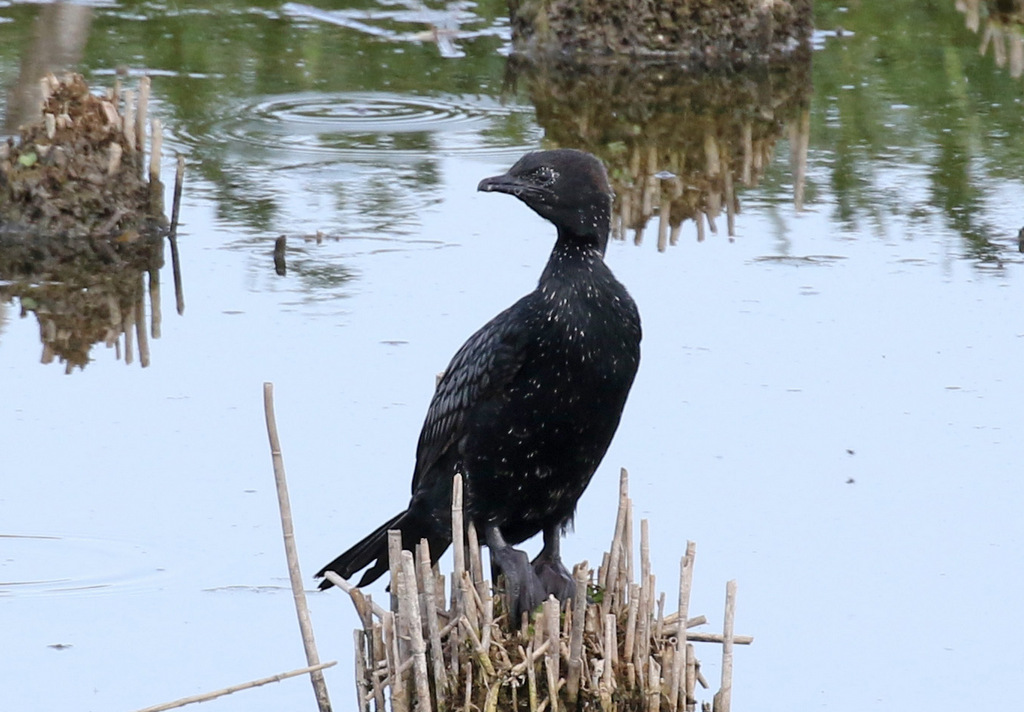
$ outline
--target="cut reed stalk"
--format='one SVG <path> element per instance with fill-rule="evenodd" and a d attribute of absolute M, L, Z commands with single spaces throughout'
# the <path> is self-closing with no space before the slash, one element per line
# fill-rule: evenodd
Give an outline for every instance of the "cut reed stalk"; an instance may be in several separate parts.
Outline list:
<path fill-rule="evenodd" d="M 264 383 L 264 400 L 266 424 L 271 452 L 280 512 L 284 544 L 294 602 L 308 665 L 312 668 L 320 664 L 302 582 L 294 536 L 292 517 L 283 460 L 274 411 L 273 383 Z M 330 712 L 331 707 L 325 681 L 321 669 L 315 669 L 310 674 L 318 706 L 321 712 Z"/>
<path fill-rule="evenodd" d="M 556 600 L 550 597 L 526 625 L 507 619 L 507 600 L 494 594 L 474 529 L 464 524 L 462 481 L 457 476 L 453 486 L 452 532 L 455 552 L 448 609 L 444 609 L 444 578 L 432 563 L 426 541 L 419 542 L 416 558 L 401 549 L 397 531 L 389 534 L 392 547 L 392 590 L 397 601 L 391 611 L 382 611 L 346 584 L 364 627 L 358 640 L 363 660 L 357 666 L 361 711 L 372 699 L 380 710 L 388 696 L 395 712 L 491 712 L 571 712 L 598 709 L 620 712 L 678 712 L 694 710 L 696 684 L 706 686 L 694 654 L 694 642 L 720 643 L 729 649 L 728 674 L 716 698 L 719 705 L 731 702 L 732 645 L 752 642 L 750 637 L 733 635 L 731 618 L 722 634 L 688 630 L 706 623 L 704 616 L 688 617 L 695 548 L 690 541 L 680 563 L 677 611 L 666 612 L 666 594 L 657 592 L 651 568 L 648 521 L 641 519 L 639 581 L 634 581 L 632 505 L 628 496 L 628 474 L 623 470 L 614 536 L 597 573 L 585 561 L 572 570 L 576 590 L 563 619 Z"/>

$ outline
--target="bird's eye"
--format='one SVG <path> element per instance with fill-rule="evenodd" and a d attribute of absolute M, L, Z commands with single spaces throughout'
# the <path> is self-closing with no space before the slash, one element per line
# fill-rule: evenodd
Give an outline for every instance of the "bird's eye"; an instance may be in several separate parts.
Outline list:
<path fill-rule="evenodd" d="M 554 182 L 558 176 L 558 172 L 549 166 L 540 166 L 532 172 L 532 177 L 535 182 L 542 185 L 548 185 Z"/>

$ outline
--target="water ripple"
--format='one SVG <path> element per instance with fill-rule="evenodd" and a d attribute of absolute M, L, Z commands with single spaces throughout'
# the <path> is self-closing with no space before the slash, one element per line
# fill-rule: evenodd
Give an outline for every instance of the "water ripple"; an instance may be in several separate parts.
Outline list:
<path fill-rule="evenodd" d="M 163 571 L 152 562 L 151 547 L 131 542 L 101 539 L 53 536 L 9 535 L 1 535 L 4 553 L 0 561 L 0 597 L 32 595 L 56 595 L 110 593 L 122 593 L 149 587 L 148 582 L 160 576 Z"/>
<path fill-rule="evenodd" d="M 228 107 L 201 135 L 180 137 L 183 141 L 200 146 L 208 141 L 232 141 L 274 153 L 315 153 L 321 158 L 380 159 L 382 150 L 394 156 L 418 157 L 437 154 L 516 155 L 538 144 L 541 134 L 532 121 L 533 107 L 501 103 L 489 97 L 448 95 L 422 96 L 382 92 L 340 93 L 326 94 L 313 92 L 257 98 Z"/>

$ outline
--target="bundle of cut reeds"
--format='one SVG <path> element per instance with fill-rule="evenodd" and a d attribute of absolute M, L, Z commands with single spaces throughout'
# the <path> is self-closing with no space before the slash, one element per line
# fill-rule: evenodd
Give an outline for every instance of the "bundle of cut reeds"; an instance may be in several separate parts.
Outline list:
<path fill-rule="evenodd" d="M 574 568 L 576 595 L 564 610 L 550 597 L 530 622 L 509 623 L 502 597 L 493 593 L 472 523 L 463 529 L 461 477 L 455 478 L 453 502 L 454 566 L 446 597 L 446 577 L 430 561 L 425 540 L 414 553 L 402 550 L 399 532 L 390 532 L 391 601 L 387 611 L 331 571 L 325 576 L 350 594 L 363 626 L 355 632 L 358 710 L 386 710 L 389 701 L 393 712 L 527 710 L 534 712 L 565 710 L 696 710 L 698 685 L 708 689 L 693 648 L 696 641 L 722 644 L 722 687 L 714 697 L 715 712 L 729 712 L 733 644 L 750 644 L 753 638 L 733 635 L 735 581 L 728 584 L 723 634 L 690 631 L 706 622 L 704 616 L 688 617 L 696 545 L 689 541 L 681 561 L 677 611 L 666 614 L 666 593 L 657 594 L 650 564 L 647 520 L 640 522 L 639 571 L 635 565 L 632 503 L 628 496 L 628 474 L 622 470 L 619 507 L 612 544 L 595 573 L 585 561 Z"/>

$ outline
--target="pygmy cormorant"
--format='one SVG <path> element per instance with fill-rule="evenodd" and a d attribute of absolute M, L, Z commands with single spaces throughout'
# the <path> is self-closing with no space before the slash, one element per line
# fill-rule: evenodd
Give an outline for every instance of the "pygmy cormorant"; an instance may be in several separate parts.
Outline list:
<path fill-rule="evenodd" d="M 367 585 L 387 570 L 387 530 L 401 529 L 403 548 L 412 549 L 422 537 L 427 539 L 435 562 L 451 543 L 451 494 L 454 473 L 463 474 L 465 511 L 490 548 L 492 565 L 504 574 L 514 620 L 543 601 L 550 592 L 563 601 L 575 588 L 559 556 L 560 535 L 573 519 L 575 507 L 612 440 L 640 361 L 641 324 L 635 303 L 602 260 L 609 234 L 612 195 L 605 169 L 597 158 L 581 151 L 562 149 L 528 153 L 503 175 L 481 180 L 478 191 L 511 193 L 557 227 L 557 241 L 535 290 L 489 321 L 458 350 L 438 383 L 419 438 L 409 506 L 323 568 L 316 576 L 332 570 L 345 579 L 372 563 L 357 585 Z M 531 564 L 526 554 L 511 547 L 542 531 L 544 547 Z M 323 580 L 321 590 L 333 585 Z"/>

